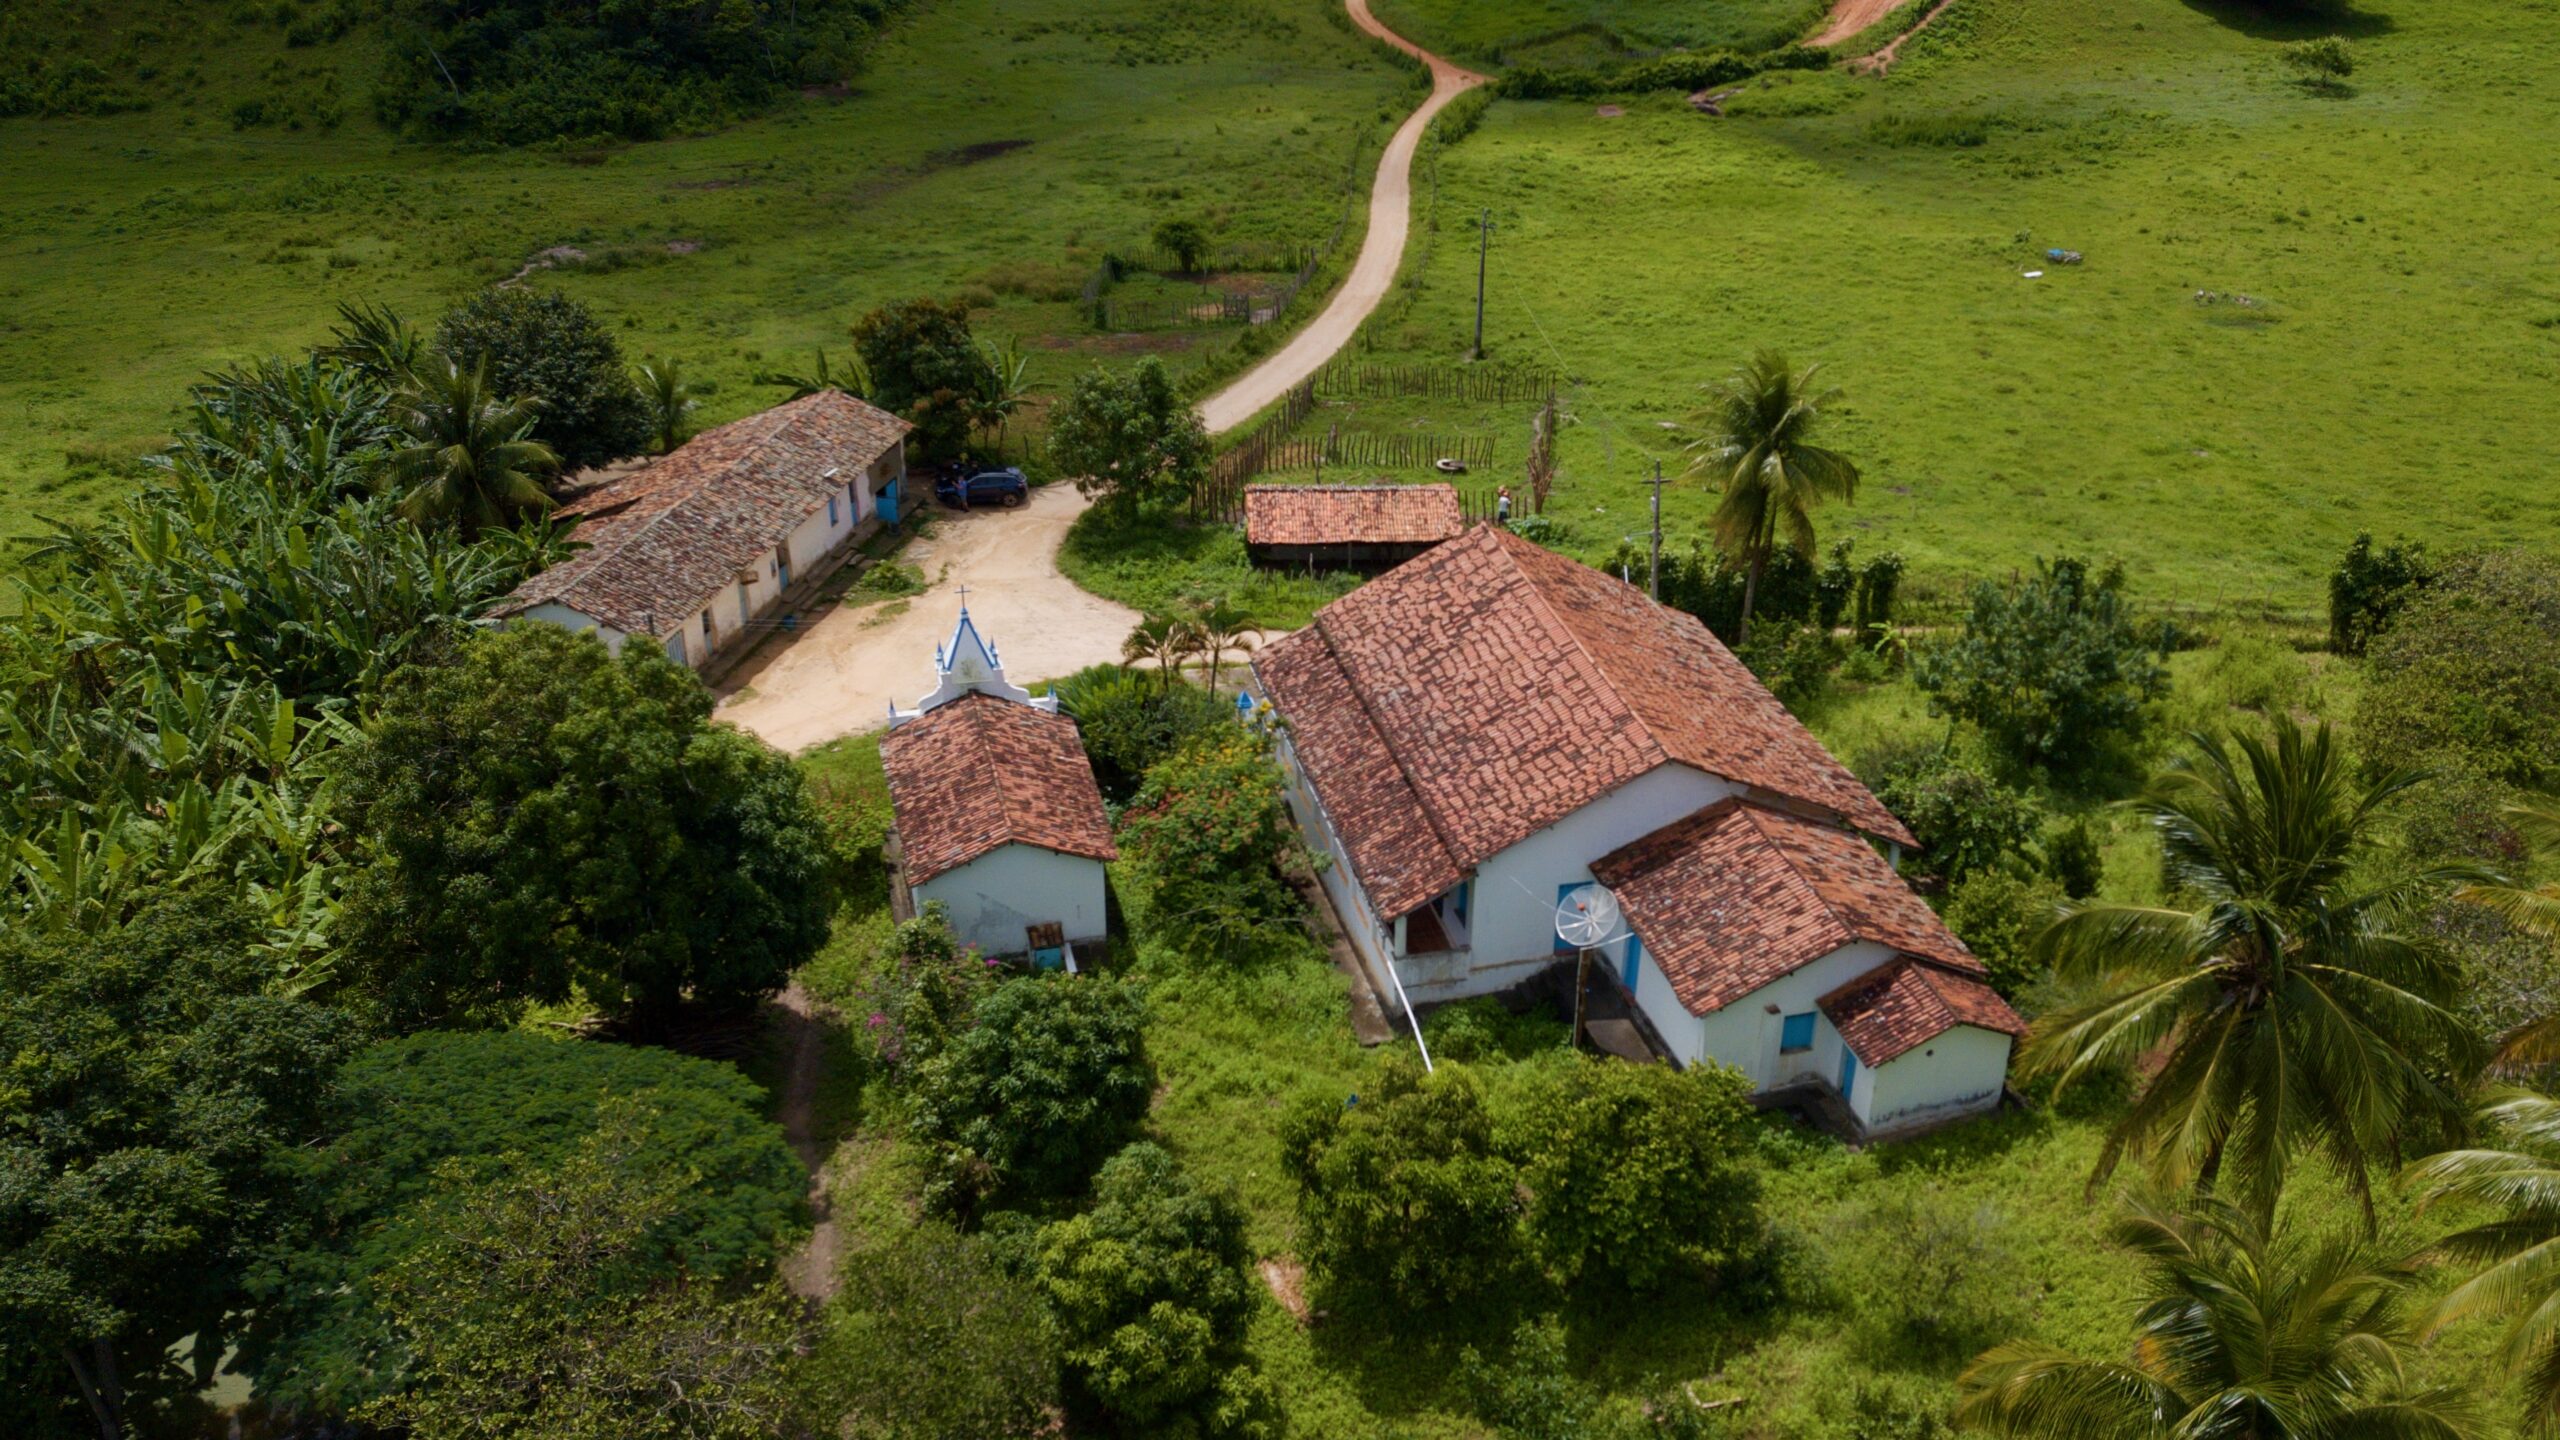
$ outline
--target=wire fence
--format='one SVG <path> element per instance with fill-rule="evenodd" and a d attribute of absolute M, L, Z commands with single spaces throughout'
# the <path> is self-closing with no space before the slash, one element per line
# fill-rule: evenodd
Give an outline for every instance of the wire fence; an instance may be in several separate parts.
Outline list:
<path fill-rule="evenodd" d="M 1342 398 L 1419 398 L 1488 403 L 1544 402 L 1556 392 L 1558 377 L 1551 371 L 1537 367 L 1436 364 L 1381 364 L 1339 359 L 1328 364 L 1316 377 L 1316 389 L 1320 395 Z"/>
<path fill-rule="evenodd" d="M 1241 519 L 1243 489 L 1263 474 L 1346 468 L 1371 471 L 1440 469 L 1446 461 L 1468 470 L 1488 469 L 1495 462 L 1496 446 L 1492 435 L 1454 435 L 1345 433 L 1336 428 L 1320 436 L 1293 434 L 1317 408 L 1313 379 L 1292 390 L 1280 409 L 1213 461 L 1209 477 L 1191 493 L 1189 510 L 1192 521 L 1231 524 Z M 1469 518 L 1490 518 L 1495 501 L 1488 490 L 1478 513 Z"/>

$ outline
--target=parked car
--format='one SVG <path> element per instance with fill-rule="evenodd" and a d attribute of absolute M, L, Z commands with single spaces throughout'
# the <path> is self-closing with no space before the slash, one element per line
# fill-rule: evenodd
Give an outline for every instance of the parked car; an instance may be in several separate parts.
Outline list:
<path fill-rule="evenodd" d="M 959 508 L 972 508 L 988 505 L 1017 506 L 1027 501 L 1029 489 L 1027 478 L 1020 468 L 1004 468 L 946 473 L 935 481 L 935 495 L 942 503 Z"/>

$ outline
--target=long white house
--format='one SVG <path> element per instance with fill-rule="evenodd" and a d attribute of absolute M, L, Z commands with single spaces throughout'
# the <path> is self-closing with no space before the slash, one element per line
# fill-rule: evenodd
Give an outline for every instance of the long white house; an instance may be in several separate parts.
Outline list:
<path fill-rule="evenodd" d="M 628 637 L 645 635 L 696 669 L 747 639 L 797 580 L 815 576 L 845 557 L 853 542 L 877 524 L 896 519 L 905 469 L 906 421 L 841 392 L 826 390 L 704 432 L 646 468 L 613 478 L 563 504 L 560 513 L 578 519 L 571 536 L 587 548 L 524 582 L 497 613 L 594 630 L 616 651 Z"/>
<path fill-rule="evenodd" d="M 1053 697 L 1034 697 L 1006 680 L 998 655 L 964 609 L 935 660 L 935 688 L 912 710 L 895 710 L 881 752 L 894 813 L 891 854 L 896 877 L 894 908 L 903 919 L 938 901 L 946 909 L 958 940 L 990 956 L 1024 955 L 1047 967 L 1070 964 L 1079 944 L 1090 952 L 1107 936 L 1107 864 L 1117 856 L 1104 803 L 1074 720 L 1060 712 Z"/>
<path fill-rule="evenodd" d="M 1597 881 L 1617 898 L 1629 930 L 1607 949 L 1607 968 L 1672 1059 L 1729 1064 L 1764 1091 L 1806 1084 L 1832 1088 L 1869 1135 L 1913 1130 L 1997 1105 L 2020 1018 L 1983 980 L 1983 967 L 1900 880 L 1886 856 L 1913 842 L 1907 830 L 1693 617 L 1650 601 L 1640 590 L 1493 527 L 1476 527 L 1322 609 L 1308 628 L 1267 647 L 1253 669 L 1279 717 L 1293 809 L 1310 840 L 1333 857 L 1324 882 L 1375 979 L 1420 1004 L 1506 990 L 1573 952 L 1556 940 L 1555 911 L 1566 893 Z"/>

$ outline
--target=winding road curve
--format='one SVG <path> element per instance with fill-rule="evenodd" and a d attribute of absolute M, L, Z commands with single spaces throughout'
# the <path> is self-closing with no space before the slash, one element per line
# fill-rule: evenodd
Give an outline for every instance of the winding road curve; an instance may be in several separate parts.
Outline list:
<path fill-rule="evenodd" d="M 1419 59 L 1431 68 L 1432 93 L 1397 129 L 1382 152 L 1371 195 L 1367 231 L 1355 264 L 1327 307 L 1280 350 L 1201 404 L 1201 415 L 1210 433 L 1223 433 L 1246 422 L 1317 371 L 1352 340 L 1359 327 L 1386 297 L 1400 267 L 1410 228 L 1412 162 L 1428 124 L 1451 101 L 1488 78 L 1433 55 L 1388 29 L 1371 14 L 1366 0 L 1344 0 L 1348 15 L 1360 29 Z"/>

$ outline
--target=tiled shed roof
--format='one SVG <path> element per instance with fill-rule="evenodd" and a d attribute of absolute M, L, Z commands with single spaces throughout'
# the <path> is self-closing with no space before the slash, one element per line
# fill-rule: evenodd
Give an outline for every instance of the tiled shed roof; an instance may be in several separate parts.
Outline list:
<path fill-rule="evenodd" d="M 1642 774 L 1674 762 L 1844 817 L 1868 832 L 1909 844 L 1909 834 L 1695 618 L 1649 601 L 1640 590 L 1494 527 L 1478 526 L 1323 608 L 1308 628 L 1272 644 L 1254 665 L 1278 711 L 1291 722 L 1296 756 L 1338 830 L 1360 881 L 1381 915 L 1402 915 L 1442 892 L 1473 866 Z"/>
<path fill-rule="evenodd" d="M 1951 973 L 1927 962 L 1905 959 L 1863 976 L 1823 997 L 1818 1003 L 1853 1052 L 1869 1067 L 1881 1066 L 1962 1024 L 2014 1036 L 2024 1032 L 2024 1021 L 1990 986 L 1971 976 Z"/>
<path fill-rule="evenodd" d="M 1691 1013 L 1708 1014 L 1852 942 L 1867 941 L 1973 974 L 1983 967 L 1859 835 L 1834 824 L 1728 798 L 1593 861 L 1592 874 L 1616 896 L 1631 926 Z"/>
<path fill-rule="evenodd" d="M 1071 718 L 983 693 L 972 693 L 946 703 L 885 735 L 881 751 L 909 884 L 922 884 L 1009 844 L 1022 844 L 1101 861 L 1117 859 L 1106 811 L 1076 726 Z"/>
<path fill-rule="evenodd" d="M 555 602 L 629 634 L 671 631 L 734 582 L 740 570 L 766 556 L 833 494 L 840 494 L 912 428 L 908 422 L 839 391 L 824 391 L 704 432 L 645 469 L 612 480 L 562 506 L 562 514 L 581 517 L 571 536 L 588 547 L 521 584 L 500 610 L 507 615 Z"/>
<path fill-rule="evenodd" d="M 1466 527 L 1456 487 L 1445 483 L 1389 484 L 1368 485 L 1250 485 L 1243 490 L 1246 543 L 1258 546 L 1432 545 L 1458 535 Z"/>

